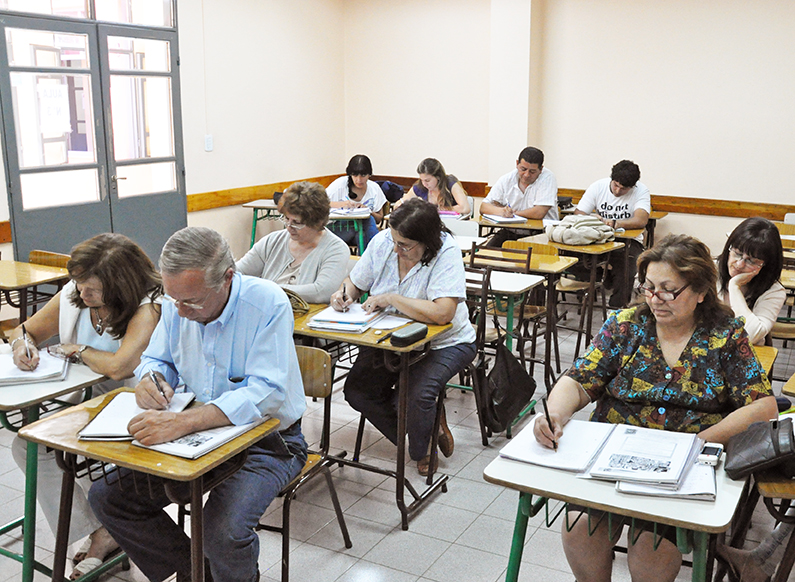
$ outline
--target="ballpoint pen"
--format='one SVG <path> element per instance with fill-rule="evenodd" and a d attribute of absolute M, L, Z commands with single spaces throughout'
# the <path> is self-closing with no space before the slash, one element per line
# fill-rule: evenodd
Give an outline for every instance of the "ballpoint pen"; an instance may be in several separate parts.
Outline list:
<path fill-rule="evenodd" d="M 548 409 L 547 401 L 546 397 L 542 398 L 542 402 L 545 414 L 546 419 L 551 431 L 552 431 L 554 435 L 554 431 Z M 557 452 L 557 442 L 552 438 L 553 449 Z"/>
<path fill-rule="evenodd" d="M 376 343 L 379 344 L 386 340 L 392 336 L 393 332 L 390 331 L 390 332 L 385 335 L 377 340 Z"/>
<path fill-rule="evenodd" d="M 343 285 L 342 298 L 344 302 L 347 302 L 348 300 L 345 283 L 344 285 L 344 282 Z M 343 312 L 347 312 L 349 311 L 349 307 L 347 305 L 343 307 Z"/>
<path fill-rule="evenodd" d="M 26 350 L 26 355 L 29 361 L 31 354 L 29 348 L 29 344 L 28 335 L 26 331 L 26 328 L 24 324 L 22 324 L 23 340 Z"/>
<path fill-rule="evenodd" d="M 152 372 L 150 369 L 149 376 L 150 378 L 156 386 L 159 391 L 163 397 L 167 399 L 167 398 L 163 389 L 156 375 L 153 370 Z"/>

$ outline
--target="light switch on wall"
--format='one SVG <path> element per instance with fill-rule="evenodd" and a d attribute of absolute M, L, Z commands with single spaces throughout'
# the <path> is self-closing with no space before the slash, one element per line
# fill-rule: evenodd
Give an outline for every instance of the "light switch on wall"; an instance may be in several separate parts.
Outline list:
<path fill-rule="evenodd" d="M 204 138 L 204 148 L 206 152 L 210 152 L 213 151 L 213 137 L 211 134 L 207 134 Z"/>

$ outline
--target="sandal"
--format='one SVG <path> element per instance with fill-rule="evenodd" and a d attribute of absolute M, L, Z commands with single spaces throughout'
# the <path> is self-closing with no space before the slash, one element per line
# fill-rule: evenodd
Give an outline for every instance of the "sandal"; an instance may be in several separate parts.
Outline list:
<path fill-rule="evenodd" d="M 88 536 L 75 554 L 72 560 L 75 566 L 81 562 L 85 559 L 92 543 L 92 540 L 90 536 Z"/>
<path fill-rule="evenodd" d="M 75 580 L 91 572 L 104 564 L 104 562 L 116 556 L 121 552 L 121 548 L 117 547 L 106 555 L 103 560 L 93 557 L 83 557 L 80 561 L 76 563 L 69 580 Z"/>

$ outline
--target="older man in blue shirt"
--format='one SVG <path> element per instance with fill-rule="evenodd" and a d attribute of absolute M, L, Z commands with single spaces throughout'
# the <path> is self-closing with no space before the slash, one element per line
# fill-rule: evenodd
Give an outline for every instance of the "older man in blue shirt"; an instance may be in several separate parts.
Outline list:
<path fill-rule="evenodd" d="M 271 282 L 235 273 L 235 263 L 225 239 L 211 229 L 190 227 L 173 234 L 162 251 L 160 265 L 166 299 L 160 321 L 136 371 L 136 400 L 147 411 L 132 419 L 128 429 L 143 445 L 168 441 L 199 430 L 260 420 L 265 414 L 280 420 L 282 430 L 265 437 L 250 448 L 245 466 L 213 490 L 205 506 L 205 554 L 215 582 L 258 580 L 259 541 L 253 527 L 282 488 L 299 473 L 306 459 L 306 444 L 298 422 L 306 407 L 299 366 L 292 339 L 293 315 L 289 301 L 281 289 Z M 177 572 L 179 580 L 190 574 L 190 540 L 162 509 L 170 504 L 161 482 L 155 480 L 153 494 L 99 481 L 92 487 L 89 499 L 98 518 L 150 581 L 157 582 Z M 183 385 L 207 405 L 176 413 L 164 411 L 175 389 Z M 151 380 L 150 371 L 157 376 L 163 392 Z"/>

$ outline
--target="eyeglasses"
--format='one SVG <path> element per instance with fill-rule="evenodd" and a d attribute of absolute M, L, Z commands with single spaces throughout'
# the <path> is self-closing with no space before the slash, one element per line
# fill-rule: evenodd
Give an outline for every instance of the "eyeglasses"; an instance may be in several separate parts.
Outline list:
<path fill-rule="evenodd" d="M 415 242 L 414 244 L 410 246 L 400 242 L 394 240 L 390 233 L 388 236 L 393 245 L 399 250 L 405 253 L 408 253 L 420 244 L 419 242 Z"/>
<path fill-rule="evenodd" d="M 190 302 L 176 299 L 168 295 L 163 295 L 164 299 L 171 302 L 178 308 L 181 306 L 186 307 L 193 310 L 201 310 L 205 308 L 204 304 L 209 296 L 211 291 L 208 291 L 204 298 L 197 303 Z"/>
<path fill-rule="evenodd" d="M 299 223 L 292 221 L 283 215 L 278 218 L 287 227 L 292 228 L 296 230 L 301 230 L 307 225 Z"/>
<path fill-rule="evenodd" d="M 741 263 L 745 266 L 755 268 L 759 268 L 763 267 L 765 263 L 763 260 L 750 257 L 730 246 L 729 250 L 730 256 L 730 260 L 735 263 Z"/>
<path fill-rule="evenodd" d="M 657 297 L 660 301 L 667 302 L 673 301 L 685 290 L 690 286 L 687 284 L 675 291 L 665 291 L 667 290 L 658 291 L 642 286 L 643 285 L 637 287 L 637 292 L 648 298 Z"/>

